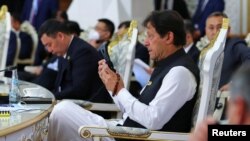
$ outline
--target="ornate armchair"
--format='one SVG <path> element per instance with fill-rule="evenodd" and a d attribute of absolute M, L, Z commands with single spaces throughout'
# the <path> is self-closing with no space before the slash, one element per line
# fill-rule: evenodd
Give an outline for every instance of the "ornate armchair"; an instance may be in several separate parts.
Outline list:
<path fill-rule="evenodd" d="M 228 19 L 224 19 L 223 26 L 218 34 L 215 40 L 211 42 L 206 51 L 206 52 L 202 53 L 201 60 L 202 61 L 201 65 L 201 85 L 199 91 L 200 98 L 197 103 L 198 106 L 194 112 L 197 112 L 197 119 L 198 121 L 203 119 L 207 116 L 208 112 L 209 106 L 215 106 L 210 103 L 213 103 L 214 97 L 216 97 L 220 75 L 223 59 L 224 50 L 225 42 L 227 34 L 228 26 Z M 96 139 L 102 137 L 106 137 L 119 138 L 135 140 L 187 140 L 189 133 L 164 132 L 156 131 L 152 131 L 148 129 L 135 128 L 118 126 L 105 128 L 106 127 L 101 127 L 81 126 L 79 129 L 79 133 L 81 137 L 86 138 L 92 138 Z"/>
<path fill-rule="evenodd" d="M 34 27 L 27 21 L 26 21 L 22 23 L 21 26 L 21 31 L 22 31 L 29 34 L 31 36 L 33 44 L 32 46 L 32 50 L 31 57 L 26 59 L 20 59 L 19 60 L 18 55 L 16 55 L 15 62 L 15 64 L 22 64 L 29 65 L 33 65 L 35 58 L 35 54 L 38 44 L 38 36 L 36 31 Z"/>
<path fill-rule="evenodd" d="M 4 69 L 6 66 L 7 54 L 9 41 L 10 37 L 11 25 L 11 18 L 9 13 L 8 10 L 7 6 L 3 5 L 1 8 L 0 13 L 0 28 L 1 26 L 0 31 L 0 69 Z M 3 76 L 4 73 L 0 73 L 0 76 Z"/>

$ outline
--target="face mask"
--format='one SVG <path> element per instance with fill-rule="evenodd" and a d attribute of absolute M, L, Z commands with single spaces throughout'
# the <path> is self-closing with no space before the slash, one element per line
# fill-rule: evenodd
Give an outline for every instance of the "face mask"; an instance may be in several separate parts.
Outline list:
<path fill-rule="evenodd" d="M 88 35 L 88 40 L 99 40 L 100 39 L 100 35 L 96 30 L 92 29 L 92 31 L 91 29 Z"/>

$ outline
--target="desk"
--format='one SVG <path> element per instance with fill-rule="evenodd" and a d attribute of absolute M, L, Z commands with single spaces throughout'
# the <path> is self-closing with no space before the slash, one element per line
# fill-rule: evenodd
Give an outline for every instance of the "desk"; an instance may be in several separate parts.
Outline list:
<path fill-rule="evenodd" d="M 48 118 L 49 114 L 53 108 L 53 104 L 27 104 L 23 107 L 31 110 L 22 111 L 18 111 L 12 112 L 10 117 L 8 117 L 0 118 L 0 141 L 43 141 L 47 140 L 47 136 Z M 45 98 L 50 98 L 54 99 L 54 97 L 52 93 L 46 89 L 38 85 L 31 83 L 20 81 L 20 91 L 22 96 L 24 94 L 22 90 L 29 88 L 34 88 L 38 90 L 39 94 L 43 94 Z M 8 89 L 9 86 L 5 83 L 6 84 L 0 84 L 0 91 L 3 87 L 3 89 Z M 38 110 L 33 110 L 35 109 L 40 109 Z"/>

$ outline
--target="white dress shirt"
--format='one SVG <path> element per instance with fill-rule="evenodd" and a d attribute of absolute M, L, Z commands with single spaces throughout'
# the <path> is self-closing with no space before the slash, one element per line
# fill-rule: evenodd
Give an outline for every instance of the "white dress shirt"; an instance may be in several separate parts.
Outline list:
<path fill-rule="evenodd" d="M 188 46 L 184 47 L 184 50 L 187 54 L 188 52 L 191 48 L 193 45 L 193 43 L 189 44 Z"/>

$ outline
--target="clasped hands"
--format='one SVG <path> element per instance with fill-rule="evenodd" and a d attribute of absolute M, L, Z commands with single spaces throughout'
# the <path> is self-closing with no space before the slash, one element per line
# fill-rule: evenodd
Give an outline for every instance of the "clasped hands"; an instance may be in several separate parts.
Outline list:
<path fill-rule="evenodd" d="M 119 74 L 111 70 L 108 65 L 107 65 L 105 60 L 104 59 L 98 62 L 99 65 L 98 70 L 98 72 L 100 77 L 105 86 L 108 91 L 112 91 L 112 95 L 114 96 L 118 94 L 119 91 L 123 88 L 124 88 L 124 84 Z"/>

